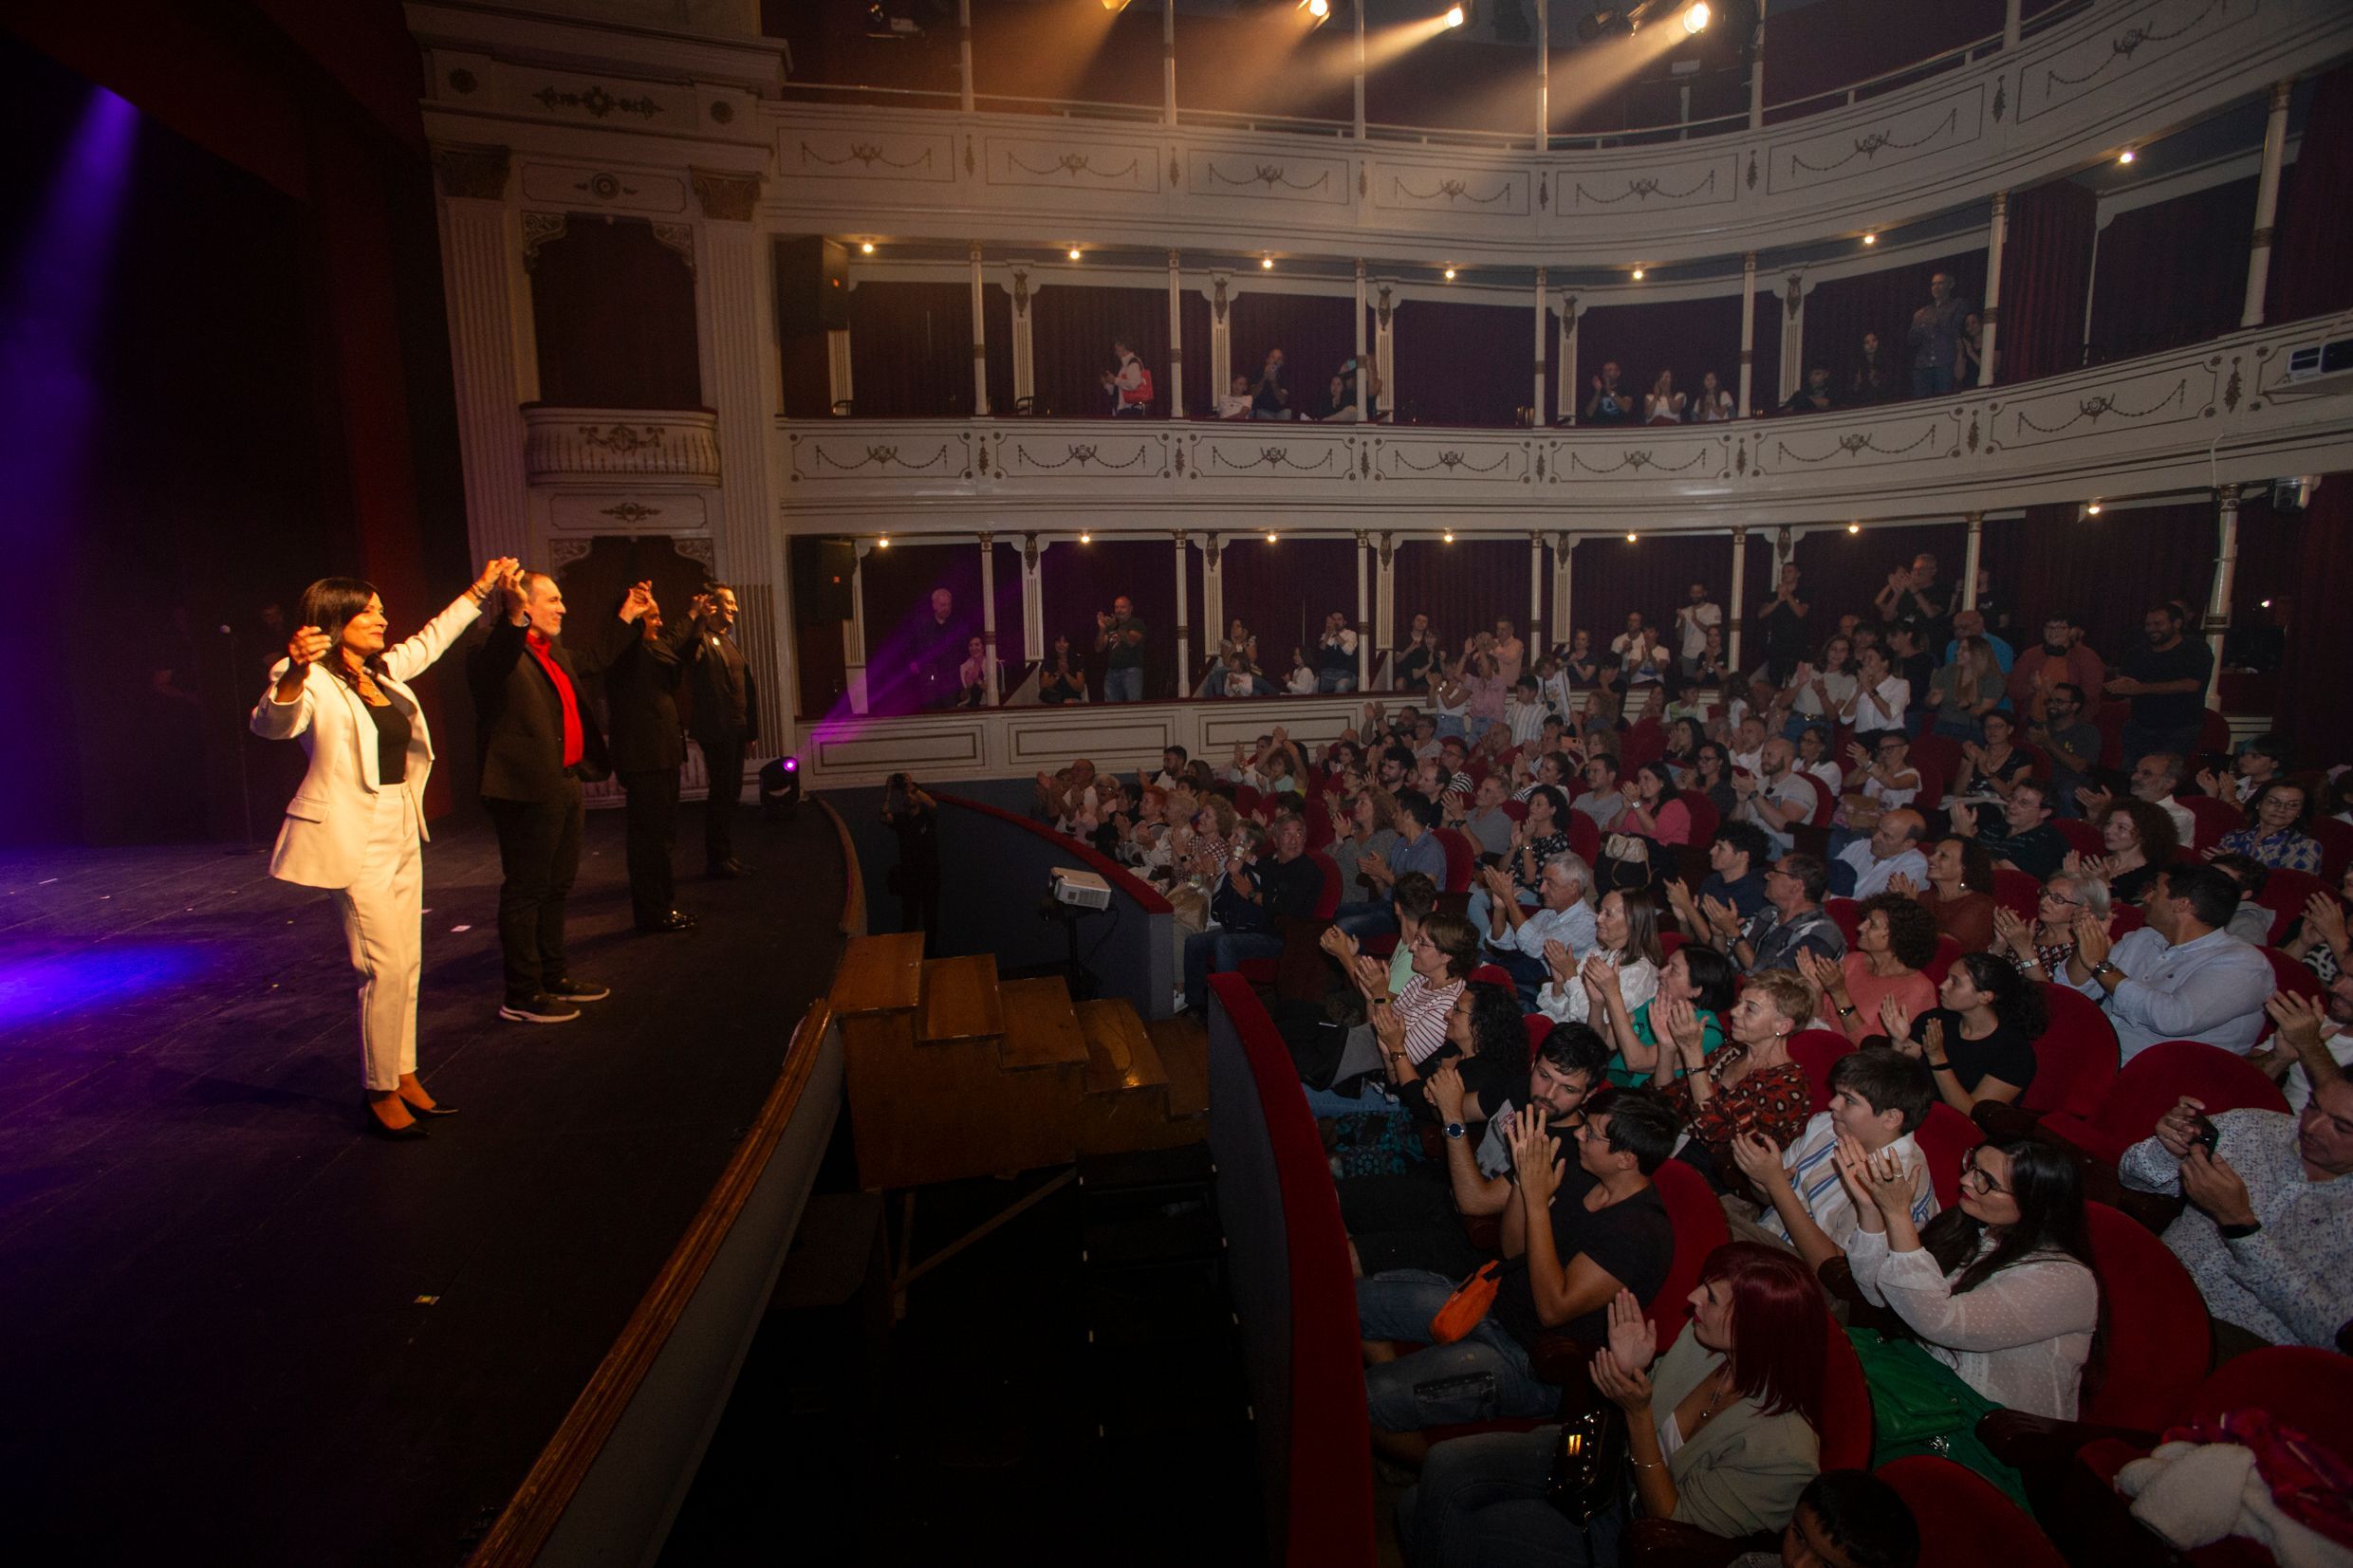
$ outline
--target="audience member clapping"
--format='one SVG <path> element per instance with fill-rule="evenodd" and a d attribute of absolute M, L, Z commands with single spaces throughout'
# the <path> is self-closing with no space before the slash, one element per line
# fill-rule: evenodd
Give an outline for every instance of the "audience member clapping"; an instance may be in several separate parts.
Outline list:
<path fill-rule="evenodd" d="M 1891 999 L 1881 1004 L 1881 1019 L 1888 1039 L 1895 1048 L 1922 1061 L 1932 1072 L 1937 1093 L 1956 1110 L 1968 1115 L 1981 1102 L 2013 1103 L 2031 1082 L 2038 1066 L 2034 1048 L 2048 1020 L 2041 991 L 2012 966 L 1992 952 L 1969 952 L 1954 962 L 1937 992 L 1941 1006 L 1914 1018 Z"/>
<path fill-rule="evenodd" d="M 2247 825 L 2223 836 L 2214 852 L 2244 854 L 2270 868 L 2317 874 L 2321 868 L 2321 849 L 2318 841 L 2305 832 L 2311 794 L 2304 784 L 2290 779 L 2270 779 L 2254 789 L 2247 800 Z"/>
<path fill-rule="evenodd" d="M 1820 1022 L 1860 1044 L 1882 1028 L 1883 1005 L 1891 1001 L 1908 1015 L 1918 1015 L 1935 1005 L 1936 987 L 1921 971 L 1936 957 L 1937 933 L 1931 913 L 1915 898 L 1896 893 L 1884 893 L 1861 900 L 1855 950 L 1835 964 L 1811 953 L 1801 956 L 1800 969 L 1821 993 Z"/>
<path fill-rule="evenodd" d="M 1925 1157 L 1913 1135 L 1937 1098 L 1928 1072 L 1917 1059 L 1896 1050 L 1870 1048 L 1844 1055 L 1829 1069 L 1829 1108 L 1811 1116 L 1801 1134 L 1784 1149 L 1757 1132 L 1739 1133 L 1731 1143 L 1732 1156 L 1762 1208 L 1728 1193 L 1724 1205 L 1736 1233 L 1794 1250 L 1809 1270 L 1843 1256 L 1860 1223 L 1853 1196 L 1838 1173 L 1836 1156 L 1842 1142 L 1852 1142 L 1867 1154 L 1896 1161 L 1910 1186 L 1909 1212 L 1915 1226 L 1925 1226 L 1939 1208 Z"/>
<path fill-rule="evenodd" d="M 1640 1006 L 1655 995 L 1665 954 L 1658 938 L 1657 907 L 1647 891 L 1611 892 L 1602 897 L 1596 915 L 1595 949 L 1582 959 L 1565 943 L 1554 939 L 1544 944 L 1543 954 L 1548 976 L 1538 994 L 1538 1009 L 1559 1022 L 1590 1022 L 1590 996 L 1583 983 L 1584 965 L 1597 961 L 1617 970 L 1618 987 L 1629 1007 Z"/>
<path fill-rule="evenodd" d="M 2225 929 L 2238 901 L 2238 890 L 2227 876 L 2210 866 L 2176 865 L 2158 869 L 2142 904 L 2147 925 L 2114 939 L 2104 923 L 2081 915 L 2076 924 L 2077 951 L 2066 961 L 2066 983 L 2103 1005 L 2117 1033 L 2123 1061 L 2163 1041 L 2192 1039 L 2243 1055 L 2251 1050 L 2264 1024 L 2263 1004 L 2272 988 L 2271 967 L 2261 951 L 2230 935 Z"/>

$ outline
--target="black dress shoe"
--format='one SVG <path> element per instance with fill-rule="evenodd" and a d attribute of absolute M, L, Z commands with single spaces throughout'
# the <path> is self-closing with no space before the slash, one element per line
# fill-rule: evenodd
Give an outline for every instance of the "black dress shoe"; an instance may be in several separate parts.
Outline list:
<path fill-rule="evenodd" d="M 676 910 L 671 910 L 656 917 L 636 921 L 636 930 L 640 932 L 649 933 L 693 930 L 697 923 L 694 916 Z"/>
<path fill-rule="evenodd" d="M 731 858 L 724 860 L 711 863 L 707 869 L 707 876 L 719 879 L 732 879 L 742 876 L 748 869 L 738 859 Z"/>
<path fill-rule="evenodd" d="M 610 997 L 609 988 L 592 982 L 583 982 L 568 976 L 543 980 L 543 995 L 562 1003 L 596 1002 Z"/>
<path fill-rule="evenodd" d="M 435 1118 L 454 1116 L 459 1113 L 459 1108 L 445 1101 L 427 1106 L 402 1098 L 402 1103 L 413 1116 L 421 1118 Z"/>
<path fill-rule="evenodd" d="M 389 1141 L 420 1141 L 428 1136 L 427 1129 L 420 1123 L 414 1121 L 405 1127 L 394 1127 L 387 1124 L 375 1114 L 364 1095 L 362 1100 L 362 1122 L 365 1131 Z"/>

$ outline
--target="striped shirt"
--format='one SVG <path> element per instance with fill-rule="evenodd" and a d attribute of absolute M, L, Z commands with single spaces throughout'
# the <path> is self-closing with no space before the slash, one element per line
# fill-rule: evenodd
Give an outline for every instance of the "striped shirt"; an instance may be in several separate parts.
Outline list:
<path fill-rule="evenodd" d="M 1801 1135 L 1781 1156 L 1799 1202 L 1825 1236 L 1843 1250 L 1859 1226 L 1851 1199 L 1836 1170 L 1837 1129 L 1828 1111 L 1814 1114 Z M 1916 1227 L 1925 1226 L 1939 1208 L 1922 1153 L 1909 1133 L 1886 1146 L 1897 1153 L 1909 1173 L 1914 1192 L 1911 1214 Z M 1769 1207 L 1759 1220 L 1762 1227 L 1787 1243 L 1790 1236 L 1777 1210 Z"/>
<path fill-rule="evenodd" d="M 1457 979 L 1434 987 L 1417 972 L 1408 981 L 1392 1004 L 1397 1015 L 1404 1021 L 1406 1052 L 1411 1062 L 1417 1066 L 1445 1045 L 1449 1015 L 1465 984 Z"/>

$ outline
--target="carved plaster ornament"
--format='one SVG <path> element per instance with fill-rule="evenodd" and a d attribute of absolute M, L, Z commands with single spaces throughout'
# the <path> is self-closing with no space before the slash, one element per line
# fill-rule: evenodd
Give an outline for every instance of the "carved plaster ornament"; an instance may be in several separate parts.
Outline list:
<path fill-rule="evenodd" d="M 510 165 L 510 148 L 491 145 L 435 145 L 431 158 L 443 194 L 454 198 L 504 200 Z"/>

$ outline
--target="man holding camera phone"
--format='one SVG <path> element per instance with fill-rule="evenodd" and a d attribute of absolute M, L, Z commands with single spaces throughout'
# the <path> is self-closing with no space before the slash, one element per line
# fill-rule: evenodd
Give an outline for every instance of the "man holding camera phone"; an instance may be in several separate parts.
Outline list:
<path fill-rule="evenodd" d="M 1114 599 L 1111 611 L 1097 613 L 1098 636 L 1097 650 L 1105 653 L 1104 700 L 1111 703 L 1140 702 L 1143 698 L 1143 659 L 1141 648 L 1146 633 L 1144 622 L 1135 615 L 1131 600 L 1124 594 Z"/>

